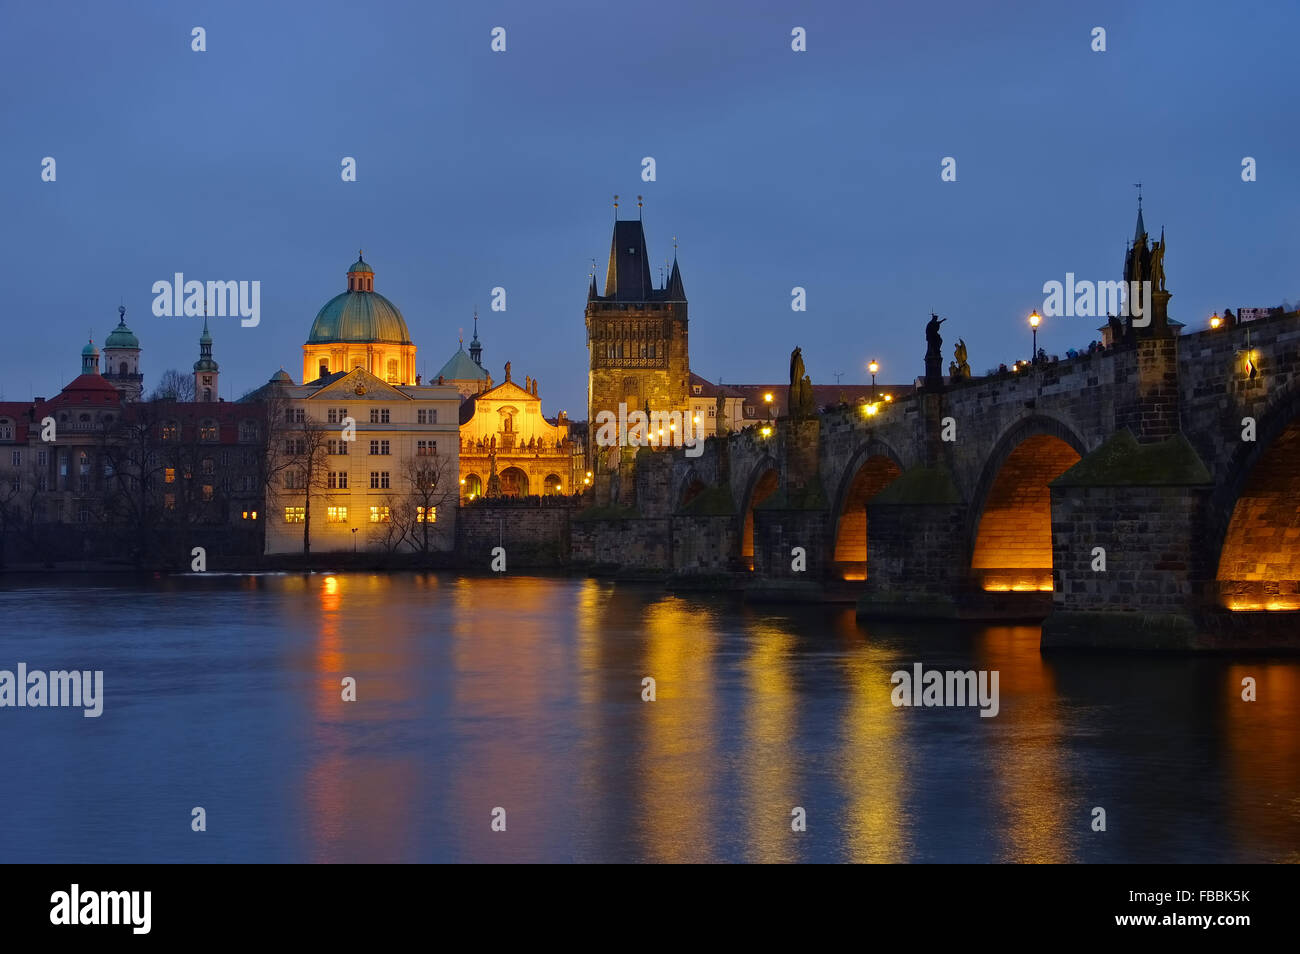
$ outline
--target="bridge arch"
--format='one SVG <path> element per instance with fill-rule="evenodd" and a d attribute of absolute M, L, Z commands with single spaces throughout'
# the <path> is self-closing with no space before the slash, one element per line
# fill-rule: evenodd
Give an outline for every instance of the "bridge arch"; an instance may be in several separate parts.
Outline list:
<path fill-rule="evenodd" d="M 740 564 L 744 567 L 752 570 L 754 565 L 754 508 L 760 504 L 780 487 L 780 468 L 778 462 L 769 454 L 765 454 L 754 465 L 746 481 L 744 494 L 741 502 L 740 517 L 742 522 L 740 540 Z"/>
<path fill-rule="evenodd" d="M 1257 421 L 1255 441 L 1240 441 L 1210 501 L 1206 536 L 1216 602 L 1231 610 L 1300 610 L 1300 385 L 1284 392 Z M 1243 427 L 1235 414 L 1224 423 L 1235 430 Z"/>
<path fill-rule="evenodd" d="M 1050 415 L 1032 414 L 1013 422 L 999 437 L 984 464 L 970 499 L 966 531 L 970 569 L 979 587 L 995 590 L 1050 590 L 1052 586 L 1052 544 L 1050 483 L 1088 452 L 1084 442 L 1070 425 Z"/>
<path fill-rule="evenodd" d="M 835 493 L 828 540 L 830 573 L 846 580 L 865 580 L 867 569 L 868 521 L 866 506 L 869 500 L 901 474 L 903 467 L 902 457 L 886 442 L 871 438 L 855 451 L 841 475 Z"/>

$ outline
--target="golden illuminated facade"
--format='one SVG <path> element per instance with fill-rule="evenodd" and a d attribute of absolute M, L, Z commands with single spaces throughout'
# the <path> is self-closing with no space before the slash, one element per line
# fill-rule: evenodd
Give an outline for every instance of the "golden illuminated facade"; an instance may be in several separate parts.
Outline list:
<path fill-rule="evenodd" d="M 574 459 L 569 438 L 569 424 L 562 410 L 553 423 L 543 416 L 536 380 L 526 377 L 522 387 L 512 380 L 510 366 L 507 362 L 503 383 L 466 400 L 462 406 L 460 433 L 460 468 L 462 496 L 467 500 L 486 495 L 517 496 L 572 493 L 575 485 Z"/>

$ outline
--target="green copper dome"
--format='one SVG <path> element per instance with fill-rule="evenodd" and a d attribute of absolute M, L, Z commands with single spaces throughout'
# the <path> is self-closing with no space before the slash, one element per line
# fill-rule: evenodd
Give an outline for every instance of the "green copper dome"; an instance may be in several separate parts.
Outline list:
<path fill-rule="evenodd" d="M 93 343 L 92 339 L 82 350 L 82 355 L 85 356 L 97 355 L 98 353 Z"/>
<path fill-rule="evenodd" d="M 383 296 L 375 292 L 351 291 L 340 294 L 331 300 L 317 313 L 307 341 L 308 345 L 342 342 L 347 343 L 388 343 L 406 345 L 412 344 L 405 321 L 399 309 Z"/>
<path fill-rule="evenodd" d="M 139 340 L 129 329 L 125 324 L 124 318 L 125 308 L 119 307 L 119 325 L 106 337 L 104 349 L 118 348 L 123 349 L 139 349 Z"/>
<path fill-rule="evenodd" d="M 349 274 L 354 273 L 373 273 L 372 267 L 365 263 L 359 252 L 359 258 L 348 270 Z"/>
<path fill-rule="evenodd" d="M 474 362 L 462 347 L 441 369 L 436 377 L 442 377 L 445 381 L 485 380 L 488 376 L 486 371 Z"/>
<path fill-rule="evenodd" d="M 292 384 L 293 382 L 291 376 L 282 368 L 269 379 L 269 383 L 286 384 Z"/>

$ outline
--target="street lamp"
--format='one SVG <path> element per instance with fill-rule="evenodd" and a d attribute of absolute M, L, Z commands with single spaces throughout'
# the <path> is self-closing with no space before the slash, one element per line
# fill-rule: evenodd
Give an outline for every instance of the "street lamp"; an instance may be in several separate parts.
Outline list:
<path fill-rule="evenodd" d="M 873 359 L 868 363 L 868 369 L 872 379 L 872 401 L 875 402 L 876 398 L 876 383 L 875 379 L 879 367 L 877 361 Z"/>
<path fill-rule="evenodd" d="M 350 529 L 353 535 L 354 551 L 354 555 L 356 552 L 356 539 L 357 539 L 356 535 L 359 528 L 354 527 Z"/>
<path fill-rule="evenodd" d="M 1211 329 L 1217 329 L 1221 326 L 1222 320 L 1216 311 L 1210 318 L 1209 323 Z"/>
<path fill-rule="evenodd" d="M 1041 316 L 1034 310 L 1029 317 L 1029 322 L 1031 326 L 1033 334 L 1033 349 L 1031 355 L 1031 363 L 1037 363 L 1038 359 L 1037 355 L 1038 351 L 1036 343 L 1036 339 L 1037 329 L 1041 320 Z"/>

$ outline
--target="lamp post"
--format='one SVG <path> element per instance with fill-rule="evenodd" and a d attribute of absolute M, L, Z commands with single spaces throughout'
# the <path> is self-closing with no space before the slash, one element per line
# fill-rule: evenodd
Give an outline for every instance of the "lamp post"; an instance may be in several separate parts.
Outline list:
<path fill-rule="evenodd" d="M 769 392 L 764 394 L 763 398 L 767 406 L 769 417 L 769 423 L 773 418 L 773 406 L 772 408 L 773 397 L 772 393 Z"/>
<path fill-rule="evenodd" d="M 1209 320 L 1210 329 L 1217 329 L 1222 325 L 1222 320 L 1216 311 Z"/>
<path fill-rule="evenodd" d="M 876 376 L 879 367 L 876 360 L 872 359 L 868 365 L 868 370 L 871 376 L 872 382 L 872 402 L 876 402 Z"/>
<path fill-rule="evenodd" d="M 1038 360 L 1036 340 L 1037 329 L 1041 320 L 1041 316 L 1034 310 L 1029 317 L 1029 322 L 1032 328 L 1033 340 L 1033 349 L 1031 355 L 1031 363 L 1036 364 Z"/>
<path fill-rule="evenodd" d="M 353 535 L 354 551 L 354 555 L 356 552 L 356 539 L 357 539 L 356 535 L 359 528 L 354 527 L 350 529 Z"/>

